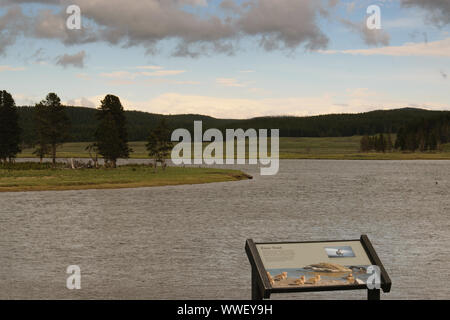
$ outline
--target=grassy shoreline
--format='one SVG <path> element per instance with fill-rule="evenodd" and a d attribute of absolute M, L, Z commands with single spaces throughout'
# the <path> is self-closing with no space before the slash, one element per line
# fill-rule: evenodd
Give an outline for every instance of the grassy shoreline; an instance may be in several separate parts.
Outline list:
<path fill-rule="evenodd" d="M 123 166 L 116 169 L 79 169 L 75 170 L 69 169 L 42 169 L 16 170 L 0 169 L 0 192 L 49 191 L 77 190 L 98 189 L 110 189 L 133 188 L 162 186 L 196 184 L 245 180 L 252 177 L 238 170 L 229 170 L 209 168 L 193 168 L 167 167 L 164 172 L 161 168 L 155 173 L 152 167 L 140 165 L 141 166 Z"/>
<path fill-rule="evenodd" d="M 450 144 L 444 145 L 442 152 L 428 152 L 424 153 L 418 152 L 413 153 L 409 152 L 367 153 L 363 153 L 359 152 L 361 135 L 352 137 L 335 137 L 313 138 L 280 138 L 280 159 L 321 159 L 344 160 L 450 160 Z M 58 158 L 89 158 L 89 154 L 85 151 L 85 147 L 90 143 L 66 143 L 58 149 Z M 131 142 L 130 146 L 134 151 L 130 156 L 131 159 L 149 159 L 145 147 L 145 142 Z M 25 149 L 22 153 L 17 156 L 20 158 L 35 158 L 32 149 Z"/>

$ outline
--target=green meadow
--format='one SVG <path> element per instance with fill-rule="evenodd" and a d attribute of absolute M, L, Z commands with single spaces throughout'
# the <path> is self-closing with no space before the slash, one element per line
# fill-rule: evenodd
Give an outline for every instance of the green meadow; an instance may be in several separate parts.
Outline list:
<path fill-rule="evenodd" d="M 108 189 L 129 188 L 148 187 L 187 184 L 196 184 L 245 180 L 251 177 L 238 170 L 230 170 L 207 168 L 199 168 L 167 167 L 164 171 L 159 167 L 155 174 L 153 167 L 142 165 L 134 165 L 122 166 L 115 169 L 108 169 L 104 168 L 96 169 L 79 169 L 75 170 L 62 168 L 52 169 L 44 165 L 35 164 L 29 166 L 19 164 L 12 170 L 0 165 L 0 192 L 33 191 L 68 190 L 95 189 Z"/>
<path fill-rule="evenodd" d="M 425 159 L 450 159 L 450 144 L 444 145 L 442 151 L 438 152 L 406 152 L 366 153 L 359 152 L 361 136 L 353 136 L 351 137 L 295 138 L 280 138 L 280 159 L 328 159 L 345 160 L 349 159 L 362 160 L 402 160 Z M 60 158 L 89 158 L 89 154 L 84 150 L 89 143 L 66 143 L 58 148 L 57 156 Z M 136 159 L 142 159 L 149 158 L 145 146 L 146 142 L 131 142 L 130 145 L 133 151 L 130 157 Z M 24 158 L 30 158 L 34 157 L 32 148 L 27 148 L 17 157 Z M 204 147 L 208 144 L 204 142 Z M 247 151 L 246 156 L 249 156 Z"/>

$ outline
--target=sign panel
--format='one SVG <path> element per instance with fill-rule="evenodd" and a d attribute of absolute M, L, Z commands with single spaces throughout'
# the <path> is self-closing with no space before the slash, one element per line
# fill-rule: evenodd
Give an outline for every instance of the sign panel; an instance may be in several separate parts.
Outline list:
<path fill-rule="evenodd" d="M 361 243 L 358 239 L 353 241 L 331 242 L 290 243 L 256 244 L 256 248 L 260 257 L 268 279 L 272 288 L 298 288 L 336 286 L 364 285 L 370 275 L 367 273 L 367 269 L 372 263 Z"/>

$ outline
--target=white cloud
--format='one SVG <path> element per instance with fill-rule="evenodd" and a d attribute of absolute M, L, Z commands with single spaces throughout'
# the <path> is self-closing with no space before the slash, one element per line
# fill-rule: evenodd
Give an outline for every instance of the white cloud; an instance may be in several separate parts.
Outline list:
<path fill-rule="evenodd" d="M 161 67 L 146 66 L 144 67 L 136 67 L 136 69 L 155 70 L 150 72 L 148 71 L 137 71 L 129 72 L 131 71 L 122 70 L 110 72 L 101 73 L 99 76 L 112 79 L 117 80 L 126 80 L 130 81 L 142 76 L 151 77 L 162 77 L 173 76 L 181 74 L 186 72 L 186 70 L 165 70 Z"/>
<path fill-rule="evenodd" d="M 84 97 L 77 99 L 73 99 L 69 100 L 66 102 L 64 102 L 65 105 L 74 106 L 78 106 L 91 108 L 95 108 L 97 105 L 92 101 Z"/>
<path fill-rule="evenodd" d="M 100 76 L 108 78 L 117 79 L 135 79 L 136 77 L 139 73 L 132 72 L 126 71 L 115 71 L 113 72 L 105 73 L 101 73 Z"/>
<path fill-rule="evenodd" d="M 90 80 L 91 78 L 89 74 L 85 73 L 77 73 L 75 76 L 80 79 L 86 80 Z"/>
<path fill-rule="evenodd" d="M 182 85 L 197 85 L 201 83 L 202 82 L 190 80 L 176 80 L 164 78 L 156 77 L 155 78 L 147 79 L 143 81 L 144 83 L 155 84 L 163 84 Z"/>
<path fill-rule="evenodd" d="M 142 72 L 139 74 L 143 75 L 148 76 L 153 76 L 160 77 L 178 75 L 186 72 L 186 70 L 156 70 L 158 71 L 150 72 Z"/>
<path fill-rule="evenodd" d="M 385 94 L 364 88 L 348 88 L 344 94 L 330 92 L 317 96 L 307 96 L 299 97 L 250 99 L 226 98 L 198 95 L 189 95 L 177 93 L 166 93 L 145 101 L 131 100 L 119 95 L 122 104 L 126 110 L 135 110 L 154 113 L 167 114 L 198 114 L 207 115 L 219 118 L 230 118 L 241 119 L 264 116 L 278 116 L 282 115 L 303 116 L 336 113 L 356 113 L 374 110 L 400 108 L 412 106 L 420 108 L 435 110 L 449 110 L 450 106 L 436 101 L 424 101 L 414 102 L 406 100 L 396 100 Z M 98 106 L 106 94 L 69 100 L 77 105 L 87 107 Z"/>
<path fill-rule="evenodd" d="M 150 65 L 148 66 L 138 66 L 134 68 L 137 69 L 152 70 L 160 70 L 164 68 L 165 67 L 157 66 Z"/>
<path fill-rule="evenodd" d="M 229 87 L 245 87 L 246 85 L 242 83 L 240 83 L 237 79 L 231 78 L 217 78 L 216 81 L 216 83 L 222 86 Z"/>
<path fill-rule="evenodd" d="M 26 69 L 23 67 L 14 67 L 6 65 L 0 65 L 0 72 L 9 71 L 23 71 Z"/>
<path fill-rule="evenodd" d="M 272 116 L 287 115 L 302 116 L 335 113 L 350 113 L 365 112 L 370 110 L 400 108 L 410 106 L 413 102 L 406 100 L 395 100 L 379 92 L 374 92 L 364 88 L 348 89 L 344 96 L 334 93 L 325 93 L 319 96 L 309 97 L 276 98 L 266 99 L 246 99 L 224 98 L 196 95 L 187 95 L 176 93 L 166 93 L 146 101 L 132 101 L 125 99 L 121 99 L 126 109 L 166 114 L 184 114 L 191 113 L 208 115 L 219 118 L 234 118 L 239 119 L 263 116 Z M 438 110 L 449 109 L 450 105 L 446 105 L 433 101 L 422 101 L 415 104 L 425 108 Z"/>
<path fill-rule="evenodd" d="M 400 46 L 388 46 L 376 48 L 364 49 L 336 50 L 321 50 L 318 52 L 325 54 L 340 54 L 363 55 L 369 56 L 374 55 L 401 56 L 418 56 L 441 57 L 450 57 L 450 38 L 445 39 L 426 43 L 406 43 Z"/>
<path fill-rule="evenodd" d="M 17 106 L 33 106 L 43 98 L 41 97 L 35 96 L 31 96 L 27 94 L 19 93 L 14 93 L 13 96 Z"/>

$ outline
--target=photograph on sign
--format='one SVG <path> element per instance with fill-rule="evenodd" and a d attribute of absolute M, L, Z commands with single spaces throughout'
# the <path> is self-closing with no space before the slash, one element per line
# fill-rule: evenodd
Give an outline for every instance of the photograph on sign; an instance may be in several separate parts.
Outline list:
<path fill-rule="evenodd" d="M 328 255 L 328 257 L 332 258 L 349 257 L 355 257 L 355 255 L 353 251 L 351 246 L 339 246 L 335 247 L 329 247 L 325 248 L 325 250 Z"/>
<path fill-rule="evenodd" d="M 367 268 L 372 264 L 359 240 L 340 242 L 295 243 L 277 244 L 258 244 L 257 248 L 266 271 L 267 276 L 272 287 L 277 288 L 289 287 L 293 288 L 297 287 L 328 286 L 364 285 L 370 275 L 367 272 Z"/>

